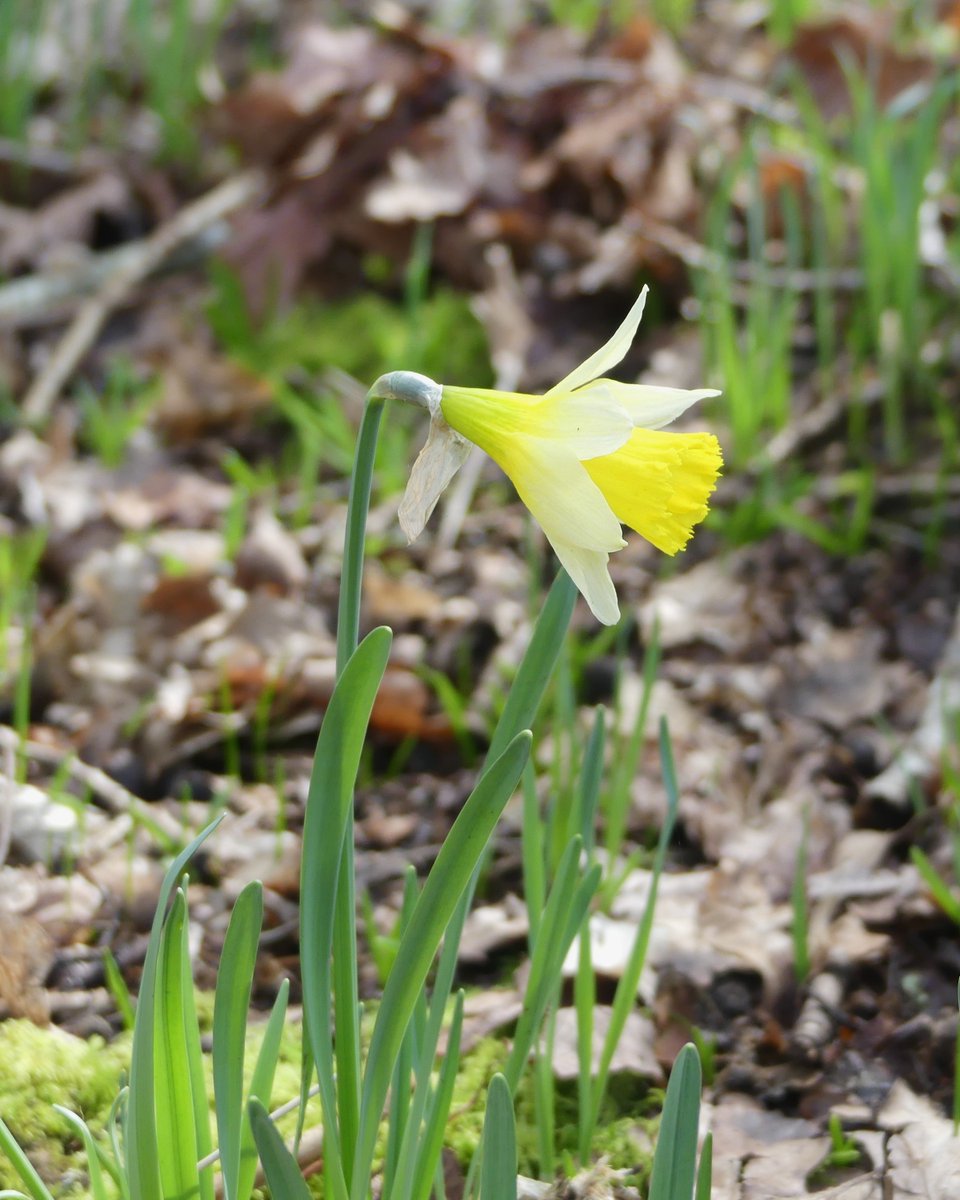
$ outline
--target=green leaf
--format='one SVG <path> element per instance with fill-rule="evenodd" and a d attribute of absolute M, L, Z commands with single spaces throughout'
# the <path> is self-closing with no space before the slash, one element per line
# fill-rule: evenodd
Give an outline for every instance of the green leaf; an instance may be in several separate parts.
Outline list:
<path fill-rule="evenodd" d="M 960 924 L 960 903 L 945 880 L 939 873 L 927 855 L 917 846 L 910 846 L 911 860 L 925 882 L 935 901 L 954 922 Z"/>
<path fill-rule="evenodd" d="M 569 842 L 560 860 L 541 921 L 532 957 L 522 1011 L 516 1027 L 513 1046 L 503 1072 L 511 1088 L 511 1092 L 515 1092 L 550 999 L 554 995 L 567 951 L 582 921 L 601 874 L 599 866 L 592 867 L 583 878 L 578 879 L 582 840 L 576 834 Z"/>
<path fill-rule="evenodd" d="M 645 960 L 652 928 L 660 879 L 665 864 L 667 852 L 677 818 L 679 803 L 679 796 L 671 745 L 666 722 L 662 720 L 660 728 L 660 742 L 661 764 L 667 796 L 667 808 L 655 854 L 648 897 L 626 967 L 617 986 L 613 1002 L 610 1022 L 605 1037 L 594 1087 L 594 1099 L 587 1119 L 591 1138 L 596 1126 L 614 1052 L 621 1036 L 628 1016 L 634 1007 L 637 989 Z"/>
<path fill-rule="evenodd" d="M 263 913 L 262 884 L 253 880 L 240 893 L 233 909 L 221 954 L 215 995 L 213 1025 L 213 1077 L 220 1158 L 225 1200 L 237 1200 L 239 1180 L 243 1123 L 243 1074 L 246 1026 Z"/>
<path fill-rule="evenodd" d="M 365 1194 L 378 1126 L 400 1044 L 438 946 L 509 797 L 513 793 L 530 750 L 531 733 L 520 733 L 484 774 L 455 821 L 433 865 L 401 940 L 395 964 L 385 987 L 369 1049 L 364 1080 L 352 1199 L 361 1200 Z"/>
<path fill-rule="evenodd" d="M 208 1094 L 192 972 L 188 921 L 183 921 L 180 958 L 183 965 L 180 973 L 184 1044 L 192 1101 L 197 1162 L 208 1159 L 213 1149 Z M 215 1194 L 213 1162 L 200 1171 L 198 1200 L 214 1200 Z"/>
<path fill-rule="evenodd" d="M 424 1128 L 420 1139 L 412 1178 L 408 1181 L 411 1187 L 416 1180 L 415 1200 L 428 1200 L 432 1182 L 440 1160 L 449 1112 L 460 1064 L 460 1048 L 465 994 L 462 989 L 457 993 L 445 1051 L 442 1057 L 435 1090 L 431 1095 L 424 1122 Z M 428 1090 L 428 1080 L 418 1082 L 417 1098 Z M 409 1190 L 395 1192 L 399 1200 L 411 1194 Z"/>
<path fill-rule="evenodd" d="M 695 1194 L 695 1200 L 711 1200 L 712 1184 L 712 1133 L 708 1132 L 705 1136 L 701 1152 L 697 1175 Z"/>
<path fill-rule="evenodd" d="M 287 1148 L 269 1115 L 258 1100 L 251 1099 L 248 1106 L 250 1123 L 273 1200 L 311 1200 L 311 1196 L 296 1160 Z"/>
<path fill-rule="evenodd" d="M 251 1080 L 249 1095 L 250 1099 L 257 1099 L 265 1108 L 269 1107 L 287 1008 L 290 987 L 289 980 L 285 979 L 282 983 L 272 1009 Z M 257 1154 L 247 1106 L 244 1110 L 240 1165 L 237 1189 L 238 1200 L 249 1200 L 256 1174 Z"/>
<path fill-rule="evenodd" d="M 392 636 L 388 628 L 379 628 L 370 633 L 353 654 L 337 682 L 321 727 L 312 771 L 304 821 L 302 853 L 300 907 L 304 1020 L 319 1082 L 327 1153 L 335 1198 L 345 1200 L 347 1188 L 337 1124 L 336 1087 L 353 1087 L 357 1081 L 336 1078 L 332 1040 L 332 984 L 331 958 L 337 909 L 337 893 L 345 835 L 348 826 L 357 772 L 372 707 L 386 667 Z"/>
<path fill-rule="evenodd" d="M 697 1147 L 701 1090 L 701 1071 L 699 1059 L 695 1046 L 689 1042 L 681 1050 L 675 1061 L 668 1084 L 653 1163 L 648 1200 L 692 1200 L 697 1162 Z"/>
<path fill-rule="evenodd" d="M 155 1038 L 156 976 L 162 930 L 169 898 L 187 863 L 222 820 L 222 815 L 207 826 L 176 858 L 167 870 L 162 883 L 142 971 L 133 1040 L 125 1125 L 126 1174 L 131 1194 L 136 1200 L 162 1200 L 158 1161 L 159 1153 L 156 1124 L 154 1046 Z"/>
<path fill-rule="evenodd" d="M 480 1200 L 502 1200 L 506 1197 L 517 1196 L 517 1146 L 512 1094 L 508 1082 L 502 1074 L 498 1073 L 492 1078 L 488 1091 L 483 1131 Z"/>
<path fill-rule="evenodd" d="M 580 833 L 587 852 L 592 855 L 594 840 L 594 825 L 604 764 L 605 729 L 605 711 L 602 706 L 598 706 L 595 713 L 594 723 L 581 767 L 577 792 L 577 819 L 579 827 L 571 831 Z"/>
<path fill-rule="evenodd" d="M 135 1025 L 135 1012 L 133 1002 L 115 958 L 109 948 L 105 948 L 103 952 L 103 962 L 106 984 L 117 1006 L 118 1011 L 121 1017 L 124 1030 L 132 1030 Z"/>
<path fill-rule="evenodd" d="M 0 1117 L 0 1148 L 7 1156 L 33 1200 L 53 1200 L 53 1197 L 36 1170 L 4 1121 Z"/>
<path fill-rule="evenodd" d="M 110 1194 L 106 1188 L 100 1164 L 99 1150 L 87 1125 L 77 1114 L 62 1106 L 54 1104 L 53 1109 L 62 1115 L 80 1136 L 84 1144 L 87 1157 L 88 1186 L 92 1200 L 110 1200 Z"/>
<path fill-rule="evenodd" d="M 189 957 L 185 957 L 186 902 L 183 890 L 178 890 L 162 931 L 156 981 L 154 1064 L 155 1069 L 156 1122 L 161 1186 L 165 1197 L 186 1197 L 198 1194 L 200 1186 L 193 1089 L 186 1039 L 183 976 L 185 972 L 192 990 L 192 980 Z"/>

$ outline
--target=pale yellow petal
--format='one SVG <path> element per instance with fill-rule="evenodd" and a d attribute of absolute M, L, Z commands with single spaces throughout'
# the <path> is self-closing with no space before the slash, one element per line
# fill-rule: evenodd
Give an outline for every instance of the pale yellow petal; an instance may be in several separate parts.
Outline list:
<path fill-rule="evenodd" d="M 562 541 L 571 545 L 608 552 L 620 549 L 625 545 L 620 524 L 600 490 L 574 455 L 550 442 L 517 438 L 499 447 L 499 453 L 492 455 L 512 481 L 521 499 L 539 523 L 552 543 Z"/>
<path fill-rule="evenodd" d="M 665 553 L 673 555 L 685 546 L 696 524 L 707 515 L 709 495 L 713 492 L 723 462 L 719 444 L 713 435 L 702 433 L 678 434 L 637 428 L 626 445 L 612 454 L 587 461 L 583 466 L 600 489 L 617 517 Z"/>
<path fill-rule="evenodd" d="M 441 402 L 443 417 L 452 428 L 496 459 L 499 447 L 512 439 L 532 437 L 561 444 L 577 458 L 590 458 L 612 452 L 626 442 L 633 430 L 633 422 L 611 392 L 600 398 L 584 398 L 578 393 L 559 393 L 541 397 L 483 389 L 444 387 Z"/>
<path fill-rule="evenodd" d="M 637 300 L 616 332 L 604 345 L 549 391 L 547 395 L 557 392 L 574 390 L 602 376 L 605 372 L 619 364 L 624 358 L 632 343 L 643 314 L 648 289 L 645 285 Z"/>
<path fill-rule="evenodd" d="M 602 403 L 608 393 L 628 413 L 634 426 L 656 430 L 672 422 L 693 405 L 701 400 L 721 395 L 716 389 L 701 389 L 691 390 L 660 386 L 635 384 L 631 385 L 608 379 L 598 379 L 593 384 L 577 393 L 588 400 L 593 398 Z"/>
<path fill-rule="evenodd" d="M 585 599 L 595 617 L 603 624 L 612 625 L 617 623 L 620 613 L 615 589 L 608 570 L 609 555 L 605 552 L 572 545 L 559 540 L 549 539 L 561 564 Z"/>

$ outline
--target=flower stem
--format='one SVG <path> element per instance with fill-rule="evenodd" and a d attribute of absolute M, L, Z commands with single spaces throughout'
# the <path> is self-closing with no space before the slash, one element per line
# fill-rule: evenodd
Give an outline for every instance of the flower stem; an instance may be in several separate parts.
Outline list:
<path fill-rule="evenodd" d="M 350 488 L 339 599 L 337 631 L 337 675 L 338 679 L 358 643 L 365 533 L 375 454 L 384 401 L 375 386 L 367 396 L 357 442 Z"/>
<path fill-rule="evenodd" d="M 344 1173 L 348 1187 L 352 1184 L 353 1162 L 359 1125 L 361 1083 L 353 813 L 351 809 L 344 833 L 337 890 L 333 945 L 333 980 L 338 1113 Z M 337 674 L 338 679 L 358 644 L 365 536 L 376 446 L 385 401 L 375 386 L 367 396 L 357 442 L 350 487 L 339 598 L 337 630 Z"/>

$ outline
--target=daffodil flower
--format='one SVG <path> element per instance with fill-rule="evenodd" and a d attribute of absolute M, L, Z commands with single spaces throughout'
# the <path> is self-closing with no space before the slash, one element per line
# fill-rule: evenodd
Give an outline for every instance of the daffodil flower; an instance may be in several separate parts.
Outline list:
<path fill-rule="evenodd" d="M 709 433 L 673 433 L 662 429 L 695 403 L 719 392 L 621 383 L 603 376 L 624 358 L 639 325 L 647 293 L 646 287 L 611 340 L 542 396 L 442 385 L 410 372 L 395 372 L 379 380 L 372 390 L 381 396 L 412 400 L 430 409 L 431 423 L 429 438 L 414 467 L 400 511 L 401 524 L 411 541 L 419 534 L 440 496 L 474 443 L 498 463 L 544 531 L 558 557 L 599 621 L 611 625 L 619 619 L 619 607 L 608 567 L 609 554 L 625 547 L 621 525 L 627 525 L 670 556 L 682 550 L 706 512 L 723 461 L 717 439 Z"/>

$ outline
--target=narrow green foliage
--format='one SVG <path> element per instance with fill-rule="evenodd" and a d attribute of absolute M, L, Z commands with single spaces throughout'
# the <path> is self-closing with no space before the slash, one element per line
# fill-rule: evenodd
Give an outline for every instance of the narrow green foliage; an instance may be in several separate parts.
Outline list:
<path fill-rule="evenodd" d="M 939 907 L 956 923 L 960 925 L 960 901 L 952 890 L 949 884 L 940 874 L 927 855 L 917 846 L 910 846 L 910 858 Z"/>
<path fill-rule="evenodd" d="M 724 450 L 737 464 L 746 464 L 759 457 L 764 439 L 787 423 L 791 410 L 793 339 L 799 304 L 796 292 L 776 282 L 765 249 L 767 213 L 754 149 L 751 144 L 728 174 L 726 186 L 719 188 L 707 217 L 707 241 L 718 265 L 699 274 L 697 285 L 703 312 L 702 330 L 708 362 L 719 375 L 730 417 L 732 441 Z M 730 249 L 730 228 L 734 221 L 733 190 L 738 177 L 745 178 L 753 197 L 746 214 L 746 250 L 752 273 L 748 284 L 736 284 Z M 787 237 L 788 266 L 796 266 L 796 237 Z M 789 205 L 782 210 L 787 224 L 796 228 L 798 217 Z"/>
<path fill-rule="evenodd" d="M 482 1158 L 479 1200 L 502 1200 L 516 1194 L 517 1184 L 517 1144 L 512 1092 L 506 1078 L 498 1072 L 492 1079 L 488 1090 L 482 1142 Z"/>
<path fill-rule="evenodd" d="M 126 1171 L 131 1193 L 136 1200 L 163 1200 L 158 1163 L 160 1151 L 157 1131 L 155 1090 L 156 1070 L 155 1024 L 157 1005 L 157 979 L 162 933 L 168 901 L 176 883 L 188 862 L 219 823 L 219 818 L 207 826 L 176 858 L 166 872 L 161 888 L 142 973 L 132 1051 L 124 1136 Z"/>
<path fill-rule="evenodd" d="M 55 1110 L 60 1113 L 80 1137 L 84 1144 L 87 1157 L 88 1186 L 92 1200 L 111 1200 L 111 1194 L 105 1183 L 100 1157 L 100 1151 L 87 1125 L 77 1114 L 59 1105 L 54 1105 Z"/>
<path fill-rule="evenodd" d="M 845 1134 L 840 1118 L 837 1114 L 831 1113 L 828 1120 L 828 1130 L 831 1140 L 831 1148 L 825 1164 L 830 1167 L 848 1167 L 860 1161 L 861 1157 L 861 1152 L 854 1141 Z"/>
<path fill-rule="evenodd" d="M 461 810 L 439 852 L 402 937 L 395 964 L 385 988 L 371 1040 L 364 1079 L 354 1179 L 351 1189 L 352 1200 L 361 1200 L 365 1194 L 376 1134 L 397 1053 L 436 950 L 482 855 L 498 818 L 517 783 L 529 753 L 530 733 L 520 733 L 483 775 Z"/>
<path fill-rule="evenodd" d="M 183 891 L 179 888 L 162 930 L 157 969 L 154 1048 L 157 1140 L 160 1151 L 158 1158 L 162 1193 L 166 1198 L 196 1195 L 201 1189 L 197 1164 L 202 1152 L 197 1143 L 196 1115 L 187 1041 L 187 1015 L 183 998 L 186 990 L 192 995 L 188 948 L 184 937 L 186 928 L 186 903 Z M 199 1097 L 206 1114 L 206 1096 Z M 207 1192 L 212 1200 L 212 1182 Z"/>
<path fill-rule="evenodd" d="M 210 64 L 224 24 L 233 6 L 233 0 L 215 0 L 211 5 L 199 6 L 192 0 L 172 0 L 161 6 L 146 0 L 130 0 L 128 17 L 125 26 L 131 56 L 142 74 L 147 103 L 159 119 L 162 134 L 161 153 L 164 158 L 181 164 L 195 161 L 201 147 L 197 135 L 196 111 L 202 102 L 201 73 Z"/>
<path fill-rule="evenodd" d="M 115 1002 L 125 1030 L 133 1030 L 135 1022 L 135 1012 L 132 999 L 115 958 L 108 946 L 103 953 L 103 960 L 104 972 L 107 986 Z"/>
<path fill-rule="evenodd" d="M 682 1048 L 674 1064 L 668 1085 L 655 1149 L 648 1200 L 693 1200 L 697 1171 L 697 1152 L 701 1083 L 700 1063 L 696 1048 L 689 1044 Z"/>
<path fill-rule="evenodd" d="M 0 1148 L 11 1162 L 32 1200 L 53 1200 L 52 1195 L 5 1123 L 0 1117 Z"/>
<path fill-rule="evenodd" d="M 263 1166 L 266 1179 L 272 1195 L 277 1200 L 311 1200 L 311 1196 L 295 1158 L 288 1150 L 265 1108 L 259 1100 L 253 1098 L 248 1103 L 250 1123 Z"/>
<path fill-rule="evenodd" d="M 103 387 L 99 392 L 86 385 L 82 386 L 79 393 L 79 409 L 81 416 L 80 436 L 85 446 L 109 468 L 117 468 L 125 461 L 131 438 L 144 423 L 157 397 L 156 387 L 144 382 L 129 362 L 123 359 L 116 359 L 112 363 Z"/>
<path fill-rule="evenodd" d="M 587 1113 L 582 1116 L 581 1149 L 589 1146 L 596 1128 L 615 1050 L 633 1006 L 651 935 L 659 883 L 678 814 L 679 794 L 670 738 L 665 720 L 661 720 L 659 739 L 662 770 L 667 800 L 667 807 L 654 859 L 647 901 L 627 963 L 616 989 L 610 1021 L 601 1052 L 597 1076 L 593 1084 L 592 1102 Z"/>
<path fill-rule="evenodd" d="M 15 535 L 0 535 L 0 681 L 15 660 L 10 652 L 14 622 L 20 618 L 23 643 L 28 640 L 34 605 L 36 577 L 46 544 L 48 530 L 37 528 Z"/>
<path fill-rule="evenodd" d="M 712 1184 L 712 1155 L 713 1147 L 712 1132 L 708 1132 L 705 1136 L 702 1146 L 697 1174 L 696 1186 L 694 1200 L 711 1200 Z"/>
<path fill-rule="evenodd" d="M 435 1090 L 427 1086 L 428 1076 L 424 1066 L 419 1073 L 415 1104 L 407 1140 L 412 1147 L 419 1128 L 417 1124 L 419 1109 L 416 1104 L 422 1089 L 426 1102 L 424 1116 L 424 1133 L 417 1152 L 412 1175 L 406 1188 L 397 1187 L 390 1200 L 405 1200 L 408 1195 L 414 1200 L 428 1200 L 431 1183 L 440 1169 L 443 1140 L 454 1091 L 460 1059 L 460 1046 L 463 1020 L 464 994 L 462 990 L 457 993 L 447 1039 L 447 1050 L 442 1059 Z M 435 1056 L 436 1042 L 430 1042 L 431 1057 Z"/>
<path fill-rule="evenodd" d="M 280 1047 L 289 996 L 289 980 L 284 979 L 278 992 L 256 1062 L 249 1089 L 249 1099 L 259 1101 L 265 1108 L 269 1107 L 274 1077 L 280 1053 Z M 243 1113 L 243 1124 L 241 1139 L 240 1167 L 236 1191 L 239 1200 L 248 1200 L 252 1192 L 257 1166 L 257 1152 L 250 1120 L 249 1103 Z"/>
<path fill-rule="evenodd" d="M 6 0 L 0 7 L 0 77 L 4 81 L 0 91 L 0 136 L 21 140 L 25 138 L 28 124 L 37 103 L 41 85 L 36 68 L 36 59 L 41 47 L 43 28 L 51 9 L 50 0 Z"/>
<path fill-rule="evenodd" d="M 352 828 L 350 813 L 354 787 L 370 712 L 385 669 L 391 642 L 389 629 L 373 630 L 345 664 L 325 715 L 318 740 L 304 820 L 301 877 L 301 946 L 310 948 L 301 958 L 307 1043 L 317 1069 L 330 1165 L 327 1176 L 339 1194 L 346 1195 L 348 1175 L 343 1171 L 337 1120 L 337 1095 L 356 1094 L 359 1088 L 358 1070 L 345 1079 L 334 1070 L 331 956 L 337 921 L 341 918 L 336 899 L 346 839 Z"/>
<path fill-rule="evenodd" d="M 515 1093 L 523 1069 L 537 1037 L 547 1006 L 554 994 L 567 951 L 581 925 L 591 899 L 599 882 L 601 868 L 593 865 L 581 876 L 579 862 L 583 844 L 578 834 L 571 839 L 559 864 L 551 887 L 533 951 L 522 1011 L 515 1030 L 513 1046 L 503 1073 Z"/>
<path fill-rule="evenodd" d="M 213 1055 L 214 1089 L 221 1164 L 225 1200 L 239 1200 L 239 1182 L 243 1133 L 243 1076 L 245 1032 L 263 913 L 262 885 L 255 881 L 247 885 L 237 898 L 228 927 L 218 972 L 213 1021 Z"/>
<path fill-rule="evenodd" d="M 931 308 L 922 286 L 923 265 L 920 255 L 920 211 L 925 195 L 926 181 L 936 157 L 942 115 L 955 90 L 955 80 L 947 79 L 932 87 L 925 81 L 899 94 L 891 105 L 882 108 L 872 80 L 850 62 L 844 63 L 852 104 L 849 147 L 866 181 L 860 218 L 860 259 L 865 279 L 865 299 L 860 330 L 864 356 L 878 358 L 885 375 L 884 428 L 887 451 L 895 461 L 906 453 L 905 383 L 916 378 L 922 343 L 927 334 Z"/>

